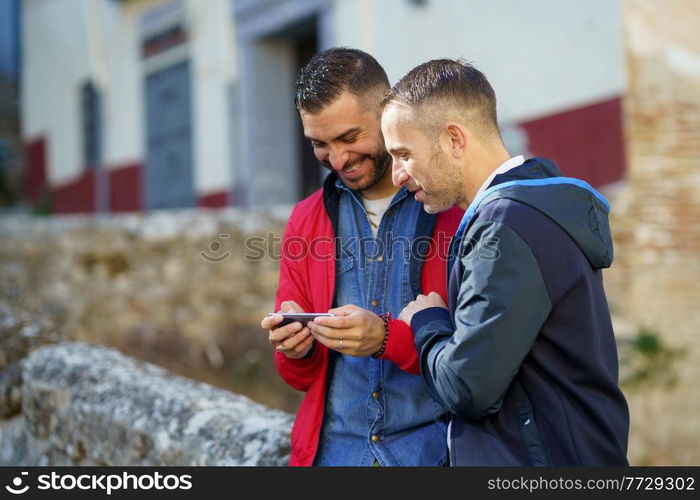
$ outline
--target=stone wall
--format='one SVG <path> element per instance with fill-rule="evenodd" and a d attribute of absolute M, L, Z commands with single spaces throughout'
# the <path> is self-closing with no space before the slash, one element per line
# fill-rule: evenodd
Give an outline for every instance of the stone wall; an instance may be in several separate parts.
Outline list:
<path fill-rule="evenodd" d="M 45 218 L 15 215 L 0 217 L 0 464 L 221 464 L 286 464 L 292 416 L 280 410 L 295 411 L 302 395 L 282 383 L 274 368 L 272 349 L 259 325 L 260 317 L 272 310 L 278 263 L 272 254 L 247 258 L 246 241 L 268 242 L 272 253 L 288 211 L 264 213 L 230 209 L 221 211 L 191 210 L 117 216 L 78 216 Z M 149 361 L 199 382 L 178 377 L 143 361 Z M 114 347 L 129 357 L 97 344 Z"/>
<path fill-rule="evenodd" d="M 700 440 L 700 392 L 696 389 L 700 376 L 700 349 L 697 342 L 700 324 L 700 31 L 698 2 L 693 0 L 625 0 L 623 4 L 628 88 L 624 101 L 628 172 L 625 184 L 614 200 L 611 223 L 615 239 L 615 263 L 605 278 L 610 300 L 616 313 L 641 328 L 654 332 L 679 355 L 674 367 L 676 383 L 651 386 L 642 391 L 627 390 L 632 416 L 630 455 L 641 464 L 698 464 L 700 456 L 696 443 Z"/>
<path fill-rule="evenodd" d="M 257 212 L 231 209 L 218 211 L 178 210 L 131 215 L 50 217 L 0 216 L 0 351 L 0 367 L 20 359 L 36 346 L 63 340 L 75 340 L 111 346 L 126 354 L 164 367 L 176 373 L 243 394 L 259 402 L 288 411 L 296 410 L 301 394 L 287 387 L 276 374 L 266 333 L 259 328 L 260 318 L 272 310 L 279 262 L 271 255 L 261 256 L 245 242 L 255 241 L 258 249 L 263 241 L 274 254 L 276 238 L 280 238 L 288 211 Z"/>
<path fill-rule="evenodd" d="M 162 465 L 173 466 L 196 465 L 286 465 L 289 453 L 289 435 L 293 419 L 292 415 L 257 404 L 245 397 L 173 375 L 161 368 L 129 358 L 110 348 L 83 343 L 70 342 L 39 348 L 23 360 L 8 367 L 0 375 L 0 465 Z"/>

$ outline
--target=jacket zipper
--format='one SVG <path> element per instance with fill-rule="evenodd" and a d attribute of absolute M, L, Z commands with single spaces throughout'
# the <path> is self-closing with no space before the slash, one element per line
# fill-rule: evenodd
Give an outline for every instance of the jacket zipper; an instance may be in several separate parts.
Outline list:
<path fill-rule="evenodd" d="M 454 459 L 453 447 L 452 432 L 452 418 L 451 416 L 448 423 L 447 434 L 448 458 L 448 462 L 450 466 L 455 466 Z"/>

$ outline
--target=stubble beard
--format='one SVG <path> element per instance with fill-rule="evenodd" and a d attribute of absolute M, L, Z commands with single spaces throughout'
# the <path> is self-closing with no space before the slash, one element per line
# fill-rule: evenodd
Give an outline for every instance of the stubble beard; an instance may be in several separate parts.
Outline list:
<path fill-rule="evenodd" d="M 428 191 L 424 191 L 425 200 L 424 203 L 424 210 L 430 214 L 435 214 L 446 211 L 456 204 L 459 198 L 462 182 L 462 176 L 461 171 L 455 172 L 451 171 L 447 162 L 442 156 L 441 152 L 436 143 L 431 156 L 429 170 L 433 172 L 432 181 Z"/>
<path fill-rule="evenodd" d="M 360 185 L 354 186 L 348 186 L 352 189 L 360 192 L 371 188 L 381 181 L 386 173 L 391 164 L 391 158 L 384 148 L 382 143 L 380 146 L 376 155 L 369 156 L 373 163 L 370 174 L 366 181 Z"/>

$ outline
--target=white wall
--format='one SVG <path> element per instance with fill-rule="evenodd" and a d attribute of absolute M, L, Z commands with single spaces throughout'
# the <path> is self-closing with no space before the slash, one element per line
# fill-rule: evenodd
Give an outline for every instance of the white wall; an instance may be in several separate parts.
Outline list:
<path fill-rule="evenodd" d="M 107 169 L 145 160 L 145 139 L 144 80 L 147 70 L 141 57 L 141 21 L 144 13 L 168 1 L 150 0 L 135 2 L 115 2 L 111 0 L 24 0 L 23 27 L 24 64 L 22 101 L 23 135 L 26 140 L 45 134 L 48 138 L 48 181 L 55 186 L 71 181 L 82 173 L 83 163 L 80 100 L 80 85 L 90 76 L 101 91 L 103 120 L 103 161 Z M 229 87 L 234 78 L 236 68 L 233 27 L 229 0 L 186 0 L 190 40 L 188 50 L 192 69 L 193 132 L 195 189 L 198 194 L 228 189 L 231 183 L 231 159 Z"/>
<path fill-rule="evenodd" d="M 231 165 L 232 145 L 230 139 L 229 86 L 235 75 L 235 53 L 233 45 L 233 20 L 229 7 L 229 0 L 209 0 L 205 3 L 198 0 L 190 0 L 189 6 L 192 62 L 193 126 L 195 177 L 195 190 L 199 195 L 230 188 L 232 170 Z"/>
<path fill-rule="evenodd" d="M 22 90 L 21 94 L 22 134 L 25 141 L 44 134 L 48 136 L 47 149 L 47 175 L 49 183 L 56 184 L 68 181 L 80 174 L 83 163 L 80 114 L 80 85 L 89 75 L 89 58 L 83 1 L 67 0 L 24 0 L 22 18 Z"/>
<path fill-rule="evenodd" d="M 465 58 L 485 73 L 494 87 L 499 99 L 499 119 L 504 122 L 525 120 L 619 95 L 625 91 L 621 9 L 619 0 L 428 0 L 424 7 L 417 7 L 405 0 L 339 0 L 336 4 L 334 25 L 337 45 L 355 46 L 371 52 L 385 68 L 392 84 L 416 65 L 434 58 Z"/>
<path fill-rule="evenodd" d="M 81 119 L 80 86 L 90 77 L 100 90 L 102 99 L 103 162 L 107 168 L 142 160 L 144 152 L 142 78 L 140 67 L 140 44 L 137 27 L 141 13 L 155 2 L 122 5 L 111 1 L 83 0 L 24 0 L 23 9 L 23 69 L 22 114 L 23 136 L 28 140 L 41 134 L 47 136 L 48 178 L 50 183 L 55 186 L 72 180 L 81 174 L 83 167 L 83 140 Z"/>
<path fill-rule="evenodd" d="M 103 47 L 101 51 L 106 69 L 106 76 L 103 89 L 104 163 L 107 168 L 119 167 L 129 163 L 142 161 L 144 154 L 144 137 L 143 83 L 140 62 L 140 42 L 138 30 L 139 19 L 146 5 L 112 2 L 99 2 L 101 7 L 99 11 L 100 31 Z"/>

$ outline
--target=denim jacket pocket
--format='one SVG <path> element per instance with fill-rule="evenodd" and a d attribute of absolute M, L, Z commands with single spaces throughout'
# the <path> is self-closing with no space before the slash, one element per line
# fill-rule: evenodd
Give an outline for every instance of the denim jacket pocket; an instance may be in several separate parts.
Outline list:
<path fill-rule="evenodd" d="M 351 254 L 344 254 L 336 264 L 336 278 L 335 303 L 335 307 L 351 304 L 358 304 L 358 294 L 357 273 L 352 272 L 356 266 L 355 257 Z"/>
<path fill-rule="evenodd" d="M 347 255 L 342 257 L 337 265 L 337 275 L 341 275 L 354 268 L 354 256 L 350 255 Z"/>

